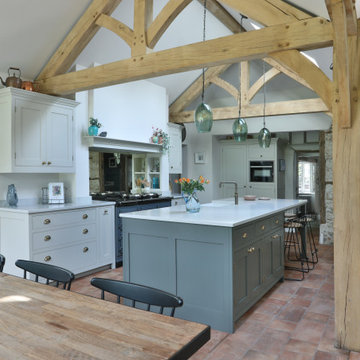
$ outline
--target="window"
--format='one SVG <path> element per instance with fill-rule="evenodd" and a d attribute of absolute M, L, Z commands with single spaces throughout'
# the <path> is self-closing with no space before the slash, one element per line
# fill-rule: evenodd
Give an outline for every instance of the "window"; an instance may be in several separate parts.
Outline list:
<path fill-rule="evenodd" d="M 300 160 L 298 163 L 298 193 L 301 194 L 314 194 L 315 192 L 315 179 L 316 163 L 314 162 Z"/>

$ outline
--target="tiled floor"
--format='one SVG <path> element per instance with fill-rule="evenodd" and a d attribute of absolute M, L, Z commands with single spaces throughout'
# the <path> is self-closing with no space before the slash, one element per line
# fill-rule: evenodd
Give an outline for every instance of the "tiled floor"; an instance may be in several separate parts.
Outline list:
<path fill-rule="evenodd" d="M 190 359 L 194 360 L 237 360 L 241 359 L 261 360 L 265 359 L 294 360 L 360 360 L 360 353 L 341 350 L 335 348 L 334 323 L 333 265 L 333 246 L 319 245 L 319 261 L 314 270 L 307 274 L 304 281 L 286 281 L 278 284 L 259 302 L 240 319 L 233 334 L 212 330 L 210 341 Z M 76 280 L 73 284 L 72 290 L 96 297 L 100 297 L 100 291 L 89 284 L 89 279 L 94 275 Z M 95 275 L 117 279 L 122 279 L 122 268 L 114 270 L 107 270 Z"/>

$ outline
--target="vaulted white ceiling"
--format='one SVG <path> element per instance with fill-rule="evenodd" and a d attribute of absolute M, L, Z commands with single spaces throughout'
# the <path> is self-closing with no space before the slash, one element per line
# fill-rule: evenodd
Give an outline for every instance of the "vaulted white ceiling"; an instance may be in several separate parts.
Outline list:
<path fill-rule="evenodd" d="M 91 2 L 91 0 L 30 0 L 0 0 L 1 17 L 0 28 L 0 47 L 1 51 L 0 64 L 0 73 L 6 76 L 7 70 L 10 66 L 19 67 L 22 72 L 22 78 L 30 80 L 34 79 L 70 30 Z M 193 0 L 174 21 L 153 50 L 160 50 L 195 42 L 202 41 L 203 21 L 203 11 L 200 2 Z M 75 62 L 84 66 L 89 66 L 94 63 L 103 64 L 130 57 L 130 50 L 124 41 L 111 32 L 103 28 L 99 31 L 80 55 Z M 193 80 L 200 74 L 200 70 L 177 74 L 151 79 L 156 83 L 167 88 L 171 102 L 190 85 Z M 115 11 L 112 16 L 117 19 L 132 27 L 133 23 L 133 0 L 123 0 Z M 229 35 L 230 31 L 213 16 L 208 14 L 206 24 L 206 39 Z M 328 18 L 324 0 L 294 0 L 290 2 L 313 13 Z M 331 50 L 325 49 L 311 52 L 321 67 L 329 76 L 329 66 L 331 62 Z M 168 0 L 154 0 L 154 17 L 161 9 Z M 248 19 L 242 24 L 249 30 L 253 29 Z M 232 15 L 240 21 L 240 15 L 228 8 Z M 356 0 L 358 8 L 360 0 Z"/>

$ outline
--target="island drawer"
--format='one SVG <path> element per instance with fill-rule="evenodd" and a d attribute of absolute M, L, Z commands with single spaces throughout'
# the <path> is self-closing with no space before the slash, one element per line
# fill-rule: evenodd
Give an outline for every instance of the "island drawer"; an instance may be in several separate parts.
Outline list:
<path fill-rule="evenodd" d="M 88 224 L 73 226 L 66 227 L 58 229 L 50 229 L 47 231 L 37 232 L 32 234 L 32 248 L 34 252 L 43 250 L 41 249 L 55 248 L 74 243 L 77 243 L 89 240 L 90 239 L 96 239 L 96 223 L 91 223 L 93 224 Z"/>
<path fill-rule="evenodd" d="M 272 218 L 268 218 L 262 219 L 260 220 L 255 223 L 255 234 L 258 236 L 264 234 L 268 232 L 274 228 L 275 221 L 274 217 L 270 217 Z"/>
<path fill-rule="evenodd" d="M 62 211 L 45 213 L 37 215 L 32 215 L 32 226 L 33 230 L 43 230 L 59 226 L 65 226 L 76 223 L 80 224 L 84 224 L 88 223 L 95 222 L 96 218 L 96 209 L 84 208 L 86 209 L 82 209 L 73 211 Z"/>
<path fill-rule="evenodd" d="M 33 255 L 32 260 L 40 262 L 54 265 L 62 267 L 74 272 L 78 269 L 87 268 L 96 264 L 96 257 L 97 251 L 96 246 L 96 241 L 90 241 L 84 243 L 66 247 L 60 249 L 52 250 L 47 250 Z"/>
<path fill-rule="evenodd" d="M 250 224 L 252 225 L 242 226 L 234 229 L 233 232 L 233 236 L 234 250 L 241 248 L 247 245 L 255 240 L 255 229 L 254 224 Z"/>
<path fill-rule="evenodd" d="M 280 214 L 277 214 L 271 218 L 271 224 L 270 224 L 272 229 L 279 227 L 283 228 L 284 216 L 284 214 L 282 213 L 278 213 Z"/>

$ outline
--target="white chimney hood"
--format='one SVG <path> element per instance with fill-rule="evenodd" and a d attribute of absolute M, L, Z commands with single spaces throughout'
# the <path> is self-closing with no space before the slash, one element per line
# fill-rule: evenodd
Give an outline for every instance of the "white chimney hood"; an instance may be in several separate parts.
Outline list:
<path fill-rule="evenodd" d="M 161 145 L 157 144 L 131 141 L 97 136 L 84 136 L 83 138 L 85 143 L 88 145 L 89 149 L 93 151 L 110 152 L 133 153 L 161 153 Z"/>

